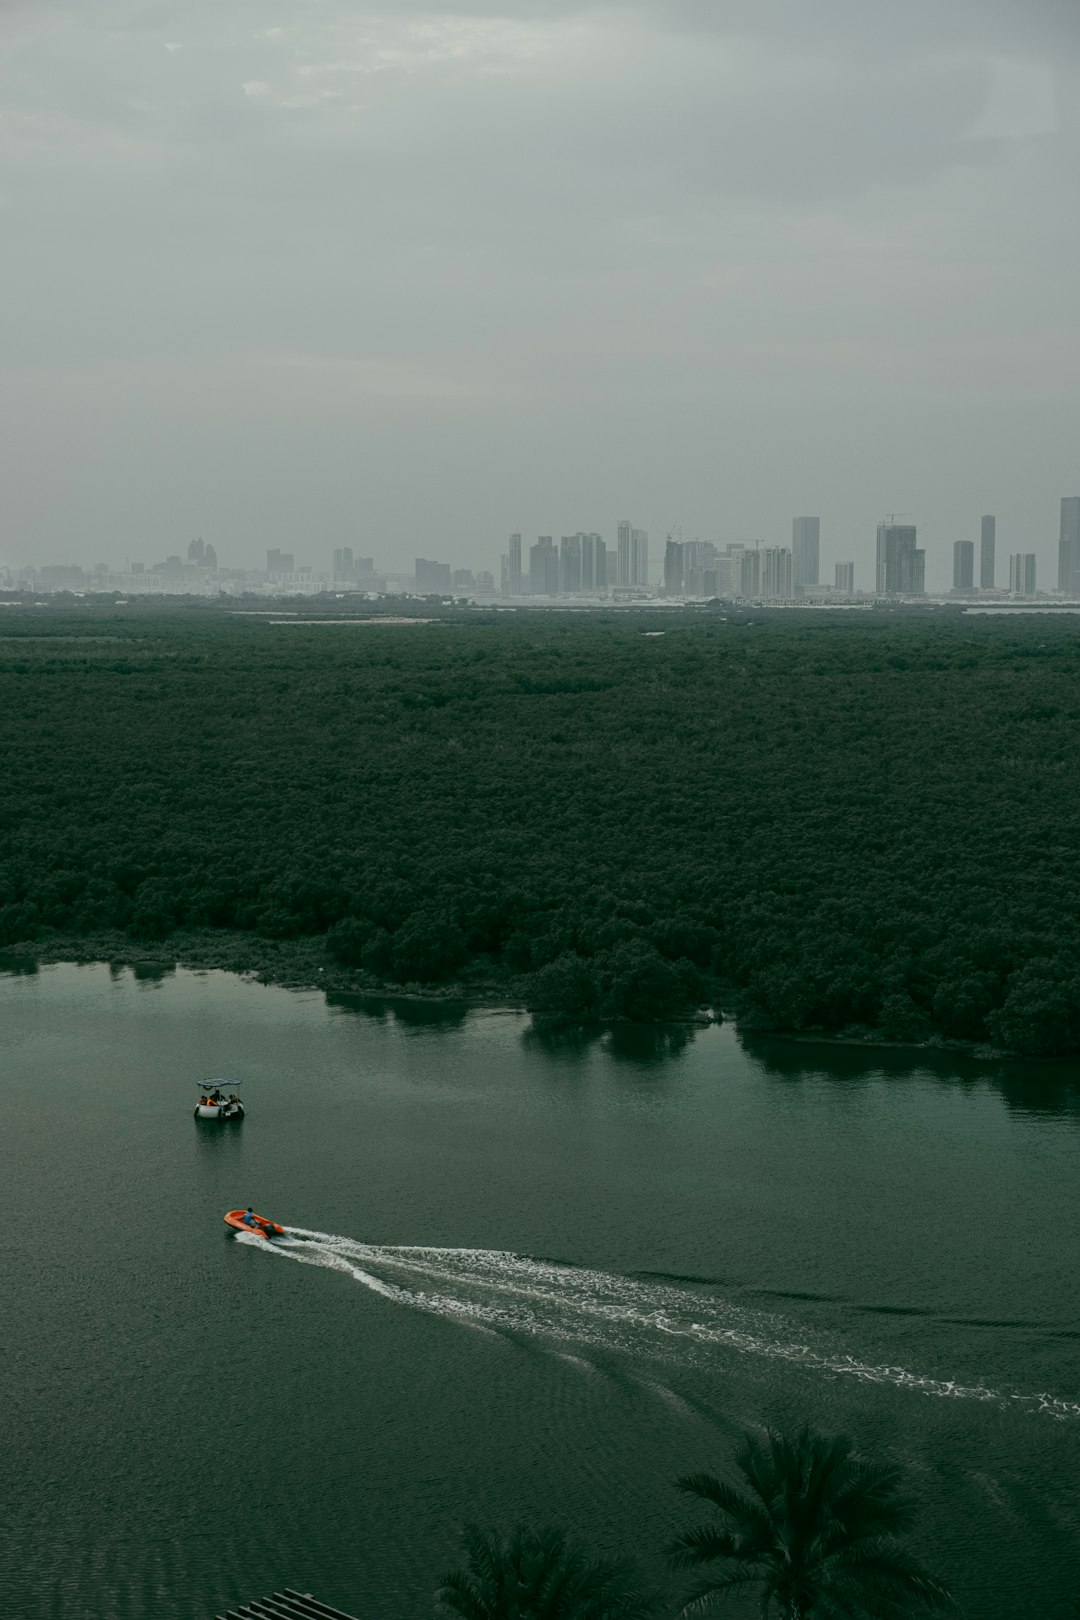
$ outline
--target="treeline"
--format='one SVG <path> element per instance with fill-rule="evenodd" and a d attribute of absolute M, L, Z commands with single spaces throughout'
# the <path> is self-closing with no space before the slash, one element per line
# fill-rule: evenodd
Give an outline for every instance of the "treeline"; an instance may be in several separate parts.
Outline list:
<path fill-rule="evenodd" d="M 279 625 L 208 609 L 154 613 L 112 607 L 5 610 L 0 630 L 0 946 L 119 930 L 142 942 L 193 929 L 233 930 L 280 940 L 323 935 L 329 957 L 382 983 L 504 983 L 547 1021 L 657 1020 L 723 1001 L 747 1027 L 985 1041 L 1020 1052 L 1056 1054 L 1080 1048 L 1080 827 L 1074 803 L 1080 768 L 1080 629 L 1071 618 L 978 618 L 949 613 L 555 615 L 448 614 L 427 625 Z"/>

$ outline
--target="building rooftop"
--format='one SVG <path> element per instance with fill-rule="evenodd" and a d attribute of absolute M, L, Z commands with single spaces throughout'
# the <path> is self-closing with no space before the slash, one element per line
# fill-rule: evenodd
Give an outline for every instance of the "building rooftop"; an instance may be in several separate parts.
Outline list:
<path fill-rule="evenodd" d="M 299 1593 L 285 1587 L 283 1592 L 273 1594 L 269 1598 L 254 1600 L 250 1603 L 215 1616 L 213 1620 L 357 1620 L 339 1609 L 320 1602 L 309 1593 Z"/>

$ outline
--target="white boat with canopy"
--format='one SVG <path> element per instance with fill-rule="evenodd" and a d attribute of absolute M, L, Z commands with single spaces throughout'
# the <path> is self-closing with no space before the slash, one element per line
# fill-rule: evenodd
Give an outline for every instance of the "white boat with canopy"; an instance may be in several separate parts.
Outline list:
<path fill-rule="evenodd" d="M 241 1119 L 244 1115 L 244 1107 L 237 1090 L 241 1083 L 237 1080 L 219 1079 L 208 1079 L 199 1083 L 200 1096 L 195 1108 L 194 1117 L 200 1119 L 223 1121 Z"/>

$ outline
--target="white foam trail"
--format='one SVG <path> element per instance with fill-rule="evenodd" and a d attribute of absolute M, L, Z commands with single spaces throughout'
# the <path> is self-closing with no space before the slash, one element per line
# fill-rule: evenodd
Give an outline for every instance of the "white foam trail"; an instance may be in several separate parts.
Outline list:
<path fill-rule="evenodd" d="M 504 1251 L 365 1244 L 343 1236 L 289 1226 L 286 1237 L 271 1243 L 251 1235 L 237 1234 L 238 1240 L 285 1258 L 342 1272 L 386 1299 L 492 1331 L 515 1331 L 601 1350 L 698 1362 L 701 1350 L 729 1351 L 790 1362 L 823 1375 L 850 1377 L 866 1383 L 888 1384 L 932 1397 L 978 1401 L 1045 1412 L 1061 1420 L 1080 1417 L 1080 1403 L 1045 1394 L 1006 1393 L 984 1384 L 934 1378 L 894 1365 L 876 1365 L 795 1339 L 781 1317 L 741 1307 L 719 1296 L 597 1271 L 535 1260 Z"/>

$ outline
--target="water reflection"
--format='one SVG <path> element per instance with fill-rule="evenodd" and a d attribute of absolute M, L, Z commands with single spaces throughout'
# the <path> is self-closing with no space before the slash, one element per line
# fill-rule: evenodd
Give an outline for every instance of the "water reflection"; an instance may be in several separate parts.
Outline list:
<path fill-rule="evenodd" d="M 175 962 L 136 962 L 131 964 L 131 971 L 136 983 L 152 988 L 159 986 L 167 979 L 175 975 L 176 967 Z"/>
<path fill-rule="evenodd" d="M 600 1031 L 593 1029 L 568 1028 L 546 1023 L 534 1017 L 528 1026 L 522 1031 L 521 1040 L 524 1047 L 541 1052 L 546 1056 L 577 1064 L 581 1064 L 592 1051 L 600 1037 Z"/>
<path fill-rule="evenodd" d="M 194 1119 L 192 1123 L 199 1155 L 217 1162 L 238 1157 L 241 1151 L 244 1126 L 243 1121 L 220 1121 Z"/>
<path fill-rule="evenodd" d="M 696 1026 L 684 1024 L 657 1026 L 626 1023 L 615 1025 L 604 1039 L 604 1051 L 616 1061 L 640 1068 L 656 1068 L 681 1055 L 694 1039 L 697 1032 Z"/>
<path fill-rule="evenodd" d="M 1009 1110 L 1022 1114 L 1070 1115 L 1080 1118 L 1080 1073 L 1075 1062 L 1008 1059 L 981 1059 L 963 1052 L 920 1048 L 860 1046 L 739 1033 L 739 1045 L 769 1078 L 792 1081 L 811 1079 L 851 1086 L 868 1085 L 883 1078 L 897 1081 L 931 1077 L 967 1091 L 986 1087 L 997 1092 Z"/>
<path fill-rule="evenodd" d="M 581 1062 L 599 1043 L 604 1054 L 618 1062 L 640 1068 L 656 1068 L 679 1056 L 692 1042 L 697 1031 L 694 1025 L 654 1025 L 621 1023 L 604 1030 L 600 1028 L 571 1028 L 549 1023 L 534 1016 L 530 1024 L 521 1034 L 522 1043 L 554 1058 Z"/>
<path fill-rule="evenodd" d="M 15 976 L 29 976 L 36 975 L 39 971 L 39 965 L 35 958 L 12 955 L 0 952 L 0 974 Z"/>
<path fill-rule="evenodd" d="M 425 1030 L 454 1030 L 463 1026 L 471 1009 L 468 1002 L 448 999 L 383 996 L 335 991 L 326 991 L 327 1006 L 337 1011 L 361 1015 L 382 1022 L 392 1013 L 397 1024 L 406 1029 Z"/>

